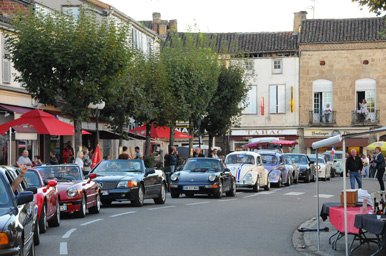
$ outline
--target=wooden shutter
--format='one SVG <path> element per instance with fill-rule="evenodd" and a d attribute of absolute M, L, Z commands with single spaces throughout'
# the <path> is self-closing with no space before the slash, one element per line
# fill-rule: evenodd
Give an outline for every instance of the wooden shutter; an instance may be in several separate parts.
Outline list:
<path fill-rule="evenodd" d="M 5 46 L 5 38 L 6 37 L 2 36 L 2 53 L 3 51 L 2 58 L 2 77 L 3 83 L 10 83 L 11 81 L 11 64 L 9 60 L 4 57 L 9 54 L 9 53 Z"/>

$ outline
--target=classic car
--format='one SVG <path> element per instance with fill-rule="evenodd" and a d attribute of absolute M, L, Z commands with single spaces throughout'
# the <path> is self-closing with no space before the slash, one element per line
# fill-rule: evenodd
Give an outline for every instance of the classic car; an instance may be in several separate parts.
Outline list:
<path fill-rule="evenodd" d="M 37 213 L 37 207 L 34 201 L 34 194 L 32 194 L 38 190 L 36 188 L 26 191 L 28 185 L 24 182 L 18 186 L 17 190 L 14 193 L 10 185 L 17 176 L 17 171 L 12 167 L 0 167 L 0 255 L 35 255 L 35 246 L 39 241 L 39 237 Z"/>
<path fill-rule="evenodd" d="M 72 164 L 65 164 L 63 165 L 42 165 L 34 168 L 40 173 L 44 180 L 55 180 L 57 183 L 56 187 L 58 188 L 59 192 L 60 211 L 62 214 L 69 213 L 74 213 L 77 217 L 84 218 L 88 209 L 89 213 L 99 213 L 101 204 L 100 203 L 100 189 L 96 182 L 92 181 L 97 175 L 89 175 L 88 179 L 84 179 L 83 173 L 78 165 Z"/>
<path fill-rule="evenodd" d="M 239 152 L 234 152 L 227 155 L 225 161 L 227 168 L 229 168 L 236 181 L 236 188 L 252 188 L 254 192 L 259 192 L 261 185 L 266 190 L 270 189 L 269 173 L 264 167 L 261 156 L 258 153 L 246 151 Z"/>
<path fill-rule="evenodd" d="M 265 150 L 261 150 L 257 152 L 262 156 L 264 166 L 269 172 L 270 183 L 276 185 L 277 187 L 281 187 L 284 183 L 286 186 L 290 186 L 293 181 L 292 180 L 293 176 L 292 171 L 293 173 L 293 167 L 292 167 L 285 165 L 285 161 L 282 155 L 282 154 L 279 153 L 275 151 Z"/>
<path fill-rule="evenodd" d="M 221 160 L 210 158 L 190 158 L 186 161 L 185 165 L 176 172 L 171 175 L 170 192 L 172 198 L 178 198 L 181 194 L 185 194 L 187 197 L 191 197 L 197 194 L 205 194 L 212 195 L 216 198 L 221 198 L 224 192 L 228 196 L 235 196 L 236 192 L 236 183 L 235 178 L 231 173 L 229 169 L 222 165 Z"/>
<path fill-rule="evenodd" d="M 300 170 L 299 175 L 299 179 L 304 181 L 305 183 L 309 183 L 310 181 L 314 182 L 316 178 L 315 168 L 313 162 L 311 162 L 309 158 L 306 154 L 294 153 L 287 153 L 286 155 L 291 157 L 297 166 L 298 165 Z"/>
<path fill-rule="evenodd" d="M 292 168 L 292 183 L 297 184 L 299 180 L 300 169 L 299 165 L 296 164 L 291 155 L 283 154 L 284 159 L 286 167 L 290 169 Z"/>
<path fill-rule="evenodd" d="M 335 163 L 333 155 L 326 153 L 323 154 L 326 164 L 327 165 L 328 165 L 330 169 L 331 173 L 331 178 L 335 177 L 336 175 L 336 161 Z"/>
<path fill-rule="evenodd" d="M 38 207 L 38 216 L 40 233 L 45 233 L 48 226 L 55 227 L 60 226 L 60 220 L 59 197 L 59 192 L 57 188 L 56 189 L 57 182 L 53 180 L 48 181 L 46 186 L 38 171 L 34 169 L 28 169 L 24 177 L 25 181 L 27 182 L 28 186 L 37 188 L 37 192 L 34 196 L 35 201 Z"/>
<path fill-rule="evenodd" d="M 156 204 L 164 204 L 166 201 L 166 192 L 167 186 L 165 174 L 160 170 L 155 170 L 154 168 L 146 169 L 143 160 L 108 160 L 99 163 L 92 171 L 90 175 L 97 175 L 95 180 L 101 188 L 101 200 L 103 205 L 110 205 L 114 201 L 125 201 L 129 200 L 135 206 L 139 207 L 143 205 L 145 199 L 153 199 Z"/>
<path fill-rule="evenodd" d="M 336 174 L 339 174 L 342 178 L 343 174 L 343 151 L 334 151 L 334 153 L 333 155 L 336 168 Z M 327 151 L 323 154 L 332 154 L 332 151 Z"/>
<path fill-rule="evenodd" d="M 309 157 L 311 162 L 315 162 L 314 163 L 318 172 L 318 176 L 320 180 L 321 179 L 325 181 L 328 180 L 330 180 L 331 176 L 331 173 L 330 166 L 326 164 L 325 160 L 323 156 L 324 155 L 318 155 L 318 163 L 316 166 L 316 155 L 314 154 L 309 154 L 308 157 Z"/>

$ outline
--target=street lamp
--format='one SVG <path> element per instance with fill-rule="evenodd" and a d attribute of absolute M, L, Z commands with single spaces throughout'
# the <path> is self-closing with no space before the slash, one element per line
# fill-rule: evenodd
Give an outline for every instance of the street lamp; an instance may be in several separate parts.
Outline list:
<path fill-rule="evenodd" d="M 99 133 L 98 124 L 100 112 L 100 110 L 104 109 L 105 105 L 105 102 L 101 101 L 103 102 L 96 104 L 90 103 L 88 107 L 88 108 L 93 109 L 96 111 L 92 112 L 93 116 L 96 118 L 96 133 L 95 144 L 95 148 L 99 143 Z"/>

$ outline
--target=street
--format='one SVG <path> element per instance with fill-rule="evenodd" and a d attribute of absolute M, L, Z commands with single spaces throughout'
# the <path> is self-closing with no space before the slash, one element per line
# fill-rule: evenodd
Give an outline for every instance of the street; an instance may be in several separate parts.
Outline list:
<path fill-rule="evenodd" d="M 169 195 L 165 205 L 156 205 L 150 200 L 146 200 L 144 206 L 140 208 L 133 207 L 128 203 L 114 203 L 108 207 L 103 207 L 100 214 L 94 215 L 89 214 L 83 219 L 72 218 L 63 219 L 60 228 L 49 228 L 47 233 L 41 235 L 41 245 L 36 248 L 36 255 L 214 255 L 300 255 L 293 247 L 292 240 L 292 234 L 301 223 L 315 216 L 316 210 L 315 183 L 300 184 L 254 193 L 248 190 L 238 191 L 236 197 L 224 197 L 220 200 L 203 196 L 197 196 L 193 198 L 182 197 L 178 199 L 171 199 Z M 342 178 L 335 178 L 330 181 L 320 181 L 320 203 L 339 201 L 339 195 L 342 188 Z M 372 192 L 378 187 L 376 181 L 368 179 L 365 183 L 365 188 Z"/>

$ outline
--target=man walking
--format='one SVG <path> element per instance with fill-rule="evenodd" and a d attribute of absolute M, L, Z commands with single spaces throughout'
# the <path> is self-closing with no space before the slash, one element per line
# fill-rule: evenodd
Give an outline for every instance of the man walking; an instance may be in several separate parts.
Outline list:
<path fill-rule="evenodd" d="M 385 160 L 383 154 L 381 153 L 381 149 L 382 148 L 378 147 L 374 150 L 376 151 L 376 155 L 374 159 L 375 167 L 375 168 L 377 172 L 377 178 L 380 185 L 380 190 L 383 191 L 385 190 L 384 185 L 383 178 L 385 170 Z"/>
<path fill-rule="evenodd" d="M 348 172 L 348 177 L 350 177 L 350 179 L 351 189 L 355 189 L 355 180 L 356 180 L 358 184 L 358 188 L 362 189 L 361 173 L 362 167 L 363 169 L 363 164 L 361 158 L 357 156 L 357 152 L 354 148 L 351 151 L 351 156 L 348 157 L 346 161 L 346 169 Z"/>
<path fill-rule="evenodd" d="M 136 155 L 135 159 L 139 159 L 143 160 L 143 155 L 141 151 L 140 153 L 140 149 L 137 145 L 135 148 Z"/>
<path fill-rule="evenodd" d="M 123 151 L 118 157 L 118 159 L 122 159 L 125 160 L 130 159 L 130 157 L 128 153 L 127 152 L 128 148 L 125 146 L 122 147 Z"/>

